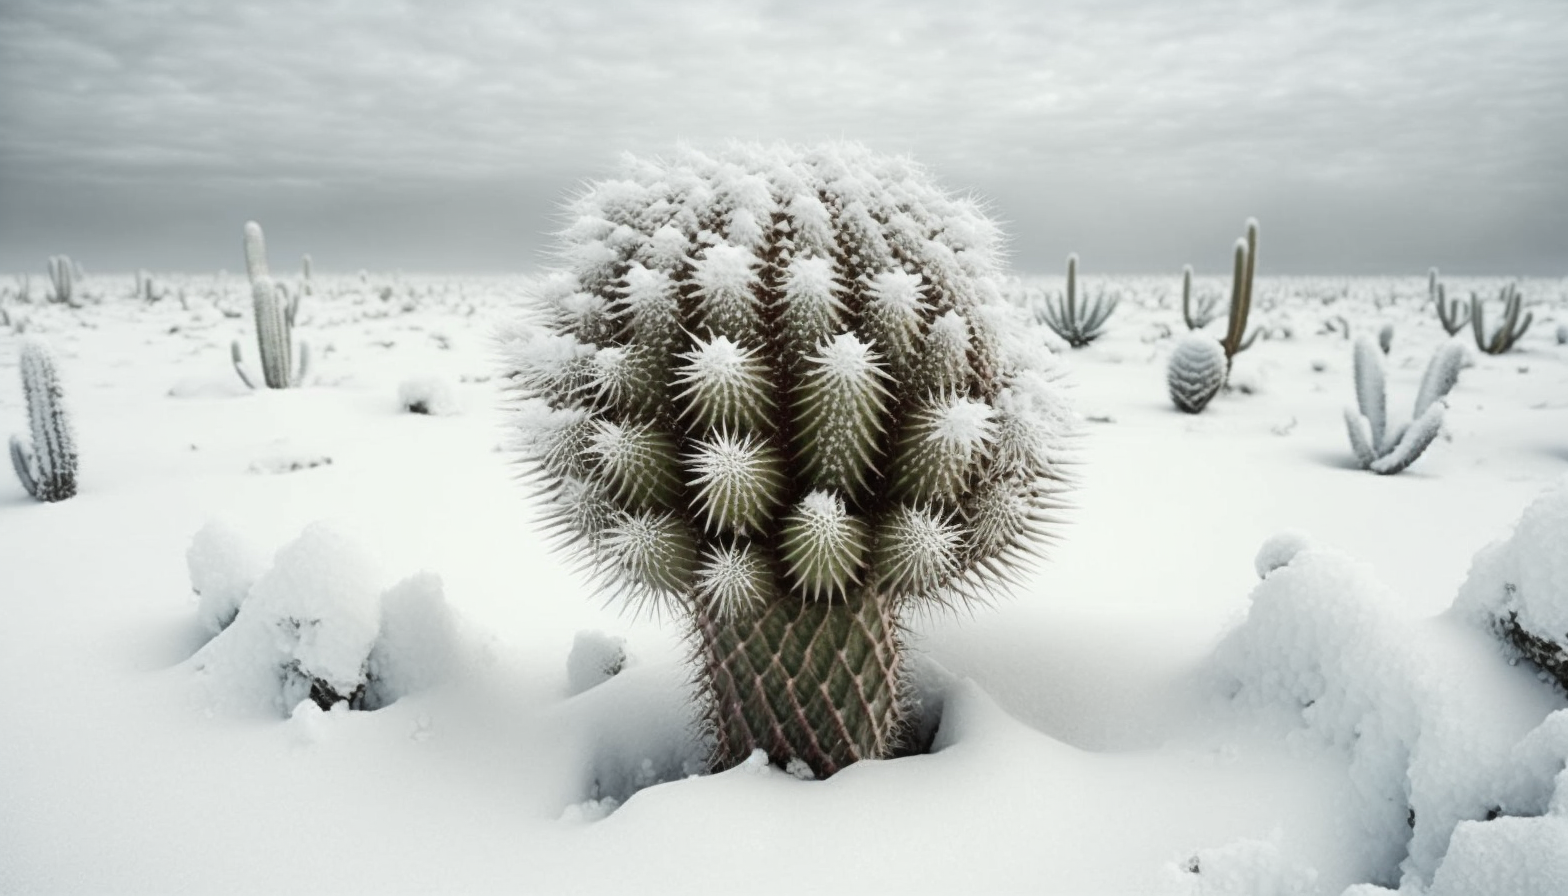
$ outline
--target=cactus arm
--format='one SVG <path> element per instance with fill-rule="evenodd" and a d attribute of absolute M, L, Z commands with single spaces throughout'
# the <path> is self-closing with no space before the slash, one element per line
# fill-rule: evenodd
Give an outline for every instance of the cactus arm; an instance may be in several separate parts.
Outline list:
<path fill-rule="evenodd" d="M 1432 444 L 1441 431 L 1444 410 L 1443 405 L 1434 403 L 1421 416 L 1411 423 L 1392 450 L 1375 460 L 1369 467 L 1372 471 L 1381 475 L 1395 474 L 1407 468 Z"/>
<path fill-rule="evenodd" d="M 1430 361 L 1419 388 L 1413 413 L 1416 418 L 1421 417 L 1430 406 L 1446 396 L 1457 382 L 1465 357 L 1465 349 L 1458 343 L 1450 342 L 1437 349 Z"/>
<path fill-rule="evenodd" d="M 1232 293 L 1226 335 L 1222 342 L 1227 358 L 1227 365 L 1236 352 L 1246 322 L 1245 295 L 1243 280 L 1245 275 L 1247 247 L 1245 239 L 1238 239 L 1234 251 Z"/>
<path fill-rule="evenodd" d="M 1370 432 L 1370 424 L 1366 417 L 1352 409 L 1346 408 L 1343 412 L 1352 449 L 1362 469 L 1371 469 L 1373 464 L 1377 459 Z"/>
<path fill-rule="evenodd" d="M 1184 321 L 1189 330 L 1198 330 L 1200 326 L 1196 324 L 1192 313 L 1191 298 L 1193 271 L 1191 265 L 1185 265 L 1183 272 L 1182 295 L 1182 309 Z"/>
<path fill-rule="evenodd" d="M 298 387 L 302 385 L 309 373 L 310 367 L 310 360 L 309 343 L 302 340 L 298 345 L 298 360 L 295 373 L 290 382 L 291 387 Z"/>
<path fill-rule="evenodd" d="M 236 372 L 247 387 L 253 390 L 258 387 L 248 374 L 244 366 L 241 346 L 238 340 L 233 340 L 231 344 L 231 359 Z"/>
<path fill-rule="evenodd" d="M 1386 428 L 1386 410 L 1385 379 L 1378 351 L 1368 338 L 1362 337 L 1356 340 L 1353 352 L 1355 390 L 1360 413 L 1369 423 L 1372 446 L 1383 445 Z"/>
<path fill-rule="evenodd" d="M 1484 320 L 1484 309 L 1478 295 L 1472 291 L 1470 295 L 1470 320 L 1474 338 L 1480 350 L 1487 353 L 1492 353 L 1485 333 Z"/>
<path fill-rule="evenodd" d="M 17 435 L 12 435 L 10 439 L 10 454 L 13 467 L 24 488 L 31 497 L 38 499 L 39 495 L 38 477 L 35 473 L 34 459 L 32 453 Z"/>
<path fill-rule="evenodd" d="M 1076 322 L 1077 318 L 1076 307 L 1076 279 L 1078 260 L 1076 253 L 1068 255 L 1065 307 L 1067 320 Z"/>
<path fill-rule="evenodd" d="M 1264 330 L 1263 326 L 1253 329 L 1250 334 L 1240 344 L 1237 349 L 1237 354 L 1250 348 Z"/>

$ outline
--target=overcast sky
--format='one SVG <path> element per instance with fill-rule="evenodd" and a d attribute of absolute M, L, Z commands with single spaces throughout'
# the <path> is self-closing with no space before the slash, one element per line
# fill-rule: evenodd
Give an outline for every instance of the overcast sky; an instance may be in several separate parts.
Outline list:
<path fill-rule="evenodd" d="M 159 0 L 0 0 L 0 270 L 42 270 L 46 254 L 68 252 L 92 270 L 239 270 L 242 222 L 262 221 L 278 267 L 308 251 L 323 270 L 528 271 L 539 263 L 562 198 L 583 180 L 610 175 L 620 152 L 657 153 L 680 141 L 857 139 L 880 151 L 913 154 L 950 187 L 986 196 L 1011 236 L 1012 263 L 1023 272 L 1056 272 L 1068 251 L 1079 251 L 1085 272 L 1228 271 L 1230 246 L 1249 214 L 1261 219 L 1260 273 L 1465 273 L 1568 274 L 1568 2 L 1561 0 L 1216 3 L 1196 0 L 801 2 L 516 2 L 357 0 L 166 2 Z"/>

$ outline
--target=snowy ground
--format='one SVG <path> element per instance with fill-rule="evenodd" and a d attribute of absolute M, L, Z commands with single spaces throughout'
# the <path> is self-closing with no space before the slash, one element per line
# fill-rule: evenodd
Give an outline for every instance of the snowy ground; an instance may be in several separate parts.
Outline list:
<path fill-rule="evenodd" d="M 1393 322 L 1389 407 L 1406 416 L 1431 351 L 1445 339 L 1420 280 L 1261 279 L 1253 321 L 1275 331 L 1239 358 L 1231 390 L 1196 417 L 1175 412 L 1164 390 L 1165 357 L 1182 329 L 1177 278 L 1108 281 L 1125 296 L 1101 342 L 1066 354 L 1085 427 L 1077 507 L 1051 559 L 1019 594 L 972 618 L 920 620 L 916 641 L 927 686 L 947 700 L 933 754 L 854 767 L 822 783 L 755 766 L 694 778 L 677 629 L 608 609 L 538 537 L 508 454 L 489 337 L 527 283 L 522 279 L 323 279 L 296 329 L 316 355 L 307 389 L 250 393 L 232 372 L 229 340 L 256 356 L 242 281 L 185 278 L 185 297 L 147 306 L 129 298 L 130 278 L 94 278 L 87 307 L 8 306 L 59 353 L 81 449 L 81 494 L 57 505 L 35 504 L 11 476 L 0 480 L 0 892 L 728 892 L 1335 893 L 1370 881 L 1410 892 L 1550 892 L 1568 876 L 1568 825 L 1509 818 L 1461 829 L 1521 832 L 1438 875 L 1453 830 L 1498 788 L 1551 794 L 1520 768 L 1563 769 L 1568 700 L 1448 610 L 1480 549 L 1507 535 L 1525 507 L 1568 474 L 1568 350 L 1553 335 L 1568 318 L 1568 283 L 1525 282 L 1537 322 L 1513 353 L 1475 357 L 1451 395 L 1444 436 L 1407 472 L 1383 478 L 1355 468 L 1340 411 L 1353 400 L 1350 341 L 1323 326 L 1338 317 L 1360 334 Z M 367 554 L 340 574 L 371 596 L 423 570 L 427 615 L 404 627 L 429 653 L 421 686 L 377 712 L 280 711 L 239 691 L 208 651 L 186 562 L 193 535 L 217 518 L 251 545 L 261 564 L 322 518 Z M 621 675 L 568 697 L 568 656 L 581 630 L 625 638 L 631 658 Z M 14 334 L 0 326 L 0 432 L 25 429 Z M 1260 584 L 1253 560 L 1265 538 L 1291 528 L 1321 544 Z M 1512 884 L 1457 876 L 1504 862 L 1519 843 L 1544 864 Z M 439 416 L 403 413 L 399 387 L 407 388 L 456 403 Z M 1451 282 L 1449 295 L 1495 294 L 1496 281 Z M 1568 817 L 1568 785 L 1551 811 Z"/>

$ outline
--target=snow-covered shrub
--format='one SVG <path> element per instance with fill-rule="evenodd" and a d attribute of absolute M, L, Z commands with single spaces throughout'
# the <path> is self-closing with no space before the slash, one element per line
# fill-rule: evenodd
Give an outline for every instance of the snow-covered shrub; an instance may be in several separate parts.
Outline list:
<path fill-rule="evenodd" d="M 307 344 L 300 342 L 297 367 L 294 362 L 294 345 L 292 333 L 299 302 L 299 292 L 289 298 L 269 274 L 265 251 L 264 236 L 260 225 L 253 221 L 244 226 L 244 246 L 247 271 L 252 287 L 254 315 L 263 380 L 267 388 L 280 389 L 300 386 L 309 370 L 309 353 Z M 231 343 L 231 359 L 237 373 L 247 386 L 255 389 L 255 383 L 245 369 L 239 340 Z"/>
<path fill-rule="evenodd" d="M 1269 573 L 1254 589 L 1247 619 L 1218 648 L 1215 665 L 1234 705 L 1293 720 L 1302 728 L 1291 737 L 1347 753 L 1355 804 L 1347 814 L 1362 827 L 1364 854 L 1358 858 L 1375 884 L 1454 893 L 1442 880 L 1472 880 L 1483 871 L 1469 850 L 1499 838 L 1511 841 L 1508 846 L 1483 846 L 1501 858 L 1540 840 L 1542 829 L 1560 837 L 1568 802 L 1568 710 L 1529 712 L 1530 694 L 1499 701 L 1498 692 L 1537 687 L 1467 629 L 1441 619 L 1414 624 L 1395 619 L 1384 609 L 1395 601 L 1368 568 L 1333 550 L 1306 547 Z M 1474 892 L 1550 893 L 1568 841 L 1562 838 L 1548 853 L 1556 857 L 1531 861 L 1515 872 L 1517 888 Z M 1477 558 L 1478 568 L 1496 551 L 1491 548 Z M 1382 892 L 1370 885 L 1356 892 Z M 1534 816 L 1526 826 L 1516 816 Z"/>
<path fill-rule="evenodd" d="M 1227 372 L 1227 360 L 1223 346 L 1211 336 L 1191 331 L 1178 342 L 1170 358 L 1167 374 L 1167 384 L 1172 399 L 1177 408 L 1188 413 L 1200 413 L 1225 383 Z"/>
<path fill-rule="evenodd" d="M 1047 296 L 1035 315 L 1038 319 L 1074 348 L 1087 346 L 1103 334 L 1104 325 L 1119 303 L 1119 296 L 1106 297 L 1102 291 L 1091 303 L 1086 296 L 1081 304 L 1077 299 L 1077 271 L 1078 257 L 1075 253 L 1068 256 L 1066 288 L 1064 296 Z"/>
<path fill-rule="evenodd" d="M 1456 612 L 1490 629 L 1568 690 L 1568 479 L 1534 500 L 1522 514 L 1511 537 L 1491 545 L 1477 555 L 1455 603 Z"/>
<path fill-rule="evenodd" d="M 972 200 L 946 193 L 916 164 L 843 143 L 810 148 L 735 145 L 714 156 L 683 148 L 673 159 L 625 159 L 620 178 L 593 184 L 572 204 L 559 253 L 566 266 L 530 297 L 532 320 L 503 335 L 507 377 L 517 395 L 518 446 L 539 484 L 563 546 L 582 552 L 601 582 L 633 605 L 676 614 L 690 625 L 693 660 L 714 739 L 714 766 L 732 767 L 760 747 L 781 766 L 798 757 L 824 777 L 858 759 L 892 755 L 905 725 L 901 619 L 908 613 L 981 599 L 1037 550 L 1065 482 L 1059 453 L 1069 418 L 1030 323 L 1001 297 L 997 229 Z"/>
<path fill-rule="evenodd" d="M 454 391 L 446 380 L 435 376 L 428 376 L 408 379 L 400 383 L 398 391 L 399 406 L 406 412 L 425 415 L 442 416 L 457 414 L 461 408 Z"/>
<path fill-rule="evenodd" d="M 219 633 L 189 660 L 220 704 L 287 715 L 307 699 L 324 710 L 342 702 L 352 709 L 379 709 L 410 693 L 444 681 L 463 667 L 467 653 L 457 618 L 445 601 L 440 578 L 430 572 L 413 575 L 382 592 L 378 567 L 360 545 L 330 524 L 317 522 L 281 549 L 264 571 L 253 550 L 227 525 L 210 523 L 197 533 L 187 553 L 193 587 L 202 596 L 198 613 L 204 626 Z"/>
<path fill-rule="evenodd" d="M 19 364 L 23 391 L 28 411 L 31 444 L 25 443 L 20 436 L 12 435 L 9 446 L 13 468 L 29 495 L 38 500 L 48 502 L 62 501 L 76 495 L 78 457 L 73 427 L 64 402 L 64 394 L 53 351 L 41 337 L 24 337 L 19 346 Z"/>
<path fill-rule="evenodd" d="M 584 692 L 621 672 L 626 664 L 625 640 L 599 631 L 580 631 L 575 636 L 567 661 L 567 679 L 568 695 L 574 695 Z"/>
<path fill-rule="evenodd" d="M 1345 408 L 1344 416 L 1352 448 L 1361 466 L 1379 474 L 1394 474 L 1403 470 L 1416 460 L 1441 432 L 1444 406 L 1441 402 L 1455 384 L 1465 361 L 1465 350 L 1457 343 L 1446 343 L 1436 350 L 1427 368 L 1418 392 L 1411 421 L 1398 426 L 1389 426 L 1386 407 L 1385 376 L 1379 350 L 1366 337 L 1360 337 L 1354 345 L 1354 381 L 1359 409 Z"/>
<path fill-rule="evenodd" d="M 251 588 L 266 568 L 265 558 L 233 527 L 223 522 L 211 521 L 195 534 L 186 555 L 192 589 L 199 596 L 197 619 L 204 629 L 215 635 L 232 623 Z"/>

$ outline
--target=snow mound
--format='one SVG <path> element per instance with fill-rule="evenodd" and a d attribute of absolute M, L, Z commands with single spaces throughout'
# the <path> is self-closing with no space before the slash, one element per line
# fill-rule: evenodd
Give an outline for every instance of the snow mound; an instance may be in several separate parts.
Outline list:
<path fill-rule="evenodd" d="M 1179 868 L 1185 892 L 1197 896 L 1309 896 L 1318 892 L 1316 885 L 1317 873 L 1314 869 L 1294 865 L 1283 857 L 1278 843 L 1268 840 L 1243 839 L 1223 846 L 1200 850 Z"/>
<path fill-rule="evenodd" d="M 438 416 L 450 416 L 460 412 L 461 406 L 451 385 L 444 379 L 433 376 L 406 379 L 399 385 L 398 398 L 400 409 L 410 413 Z"/>
<path fill-rule="evenodd" d="M 1454 603 L 1454 612 L 1472 622 L 1494 630 L 1512 624 L 1537 638 L 1554 643 L 1558 648 L 1568 645 L 1568 478 L 1539 496 L 1523 512 L 1512 535 L 1487 547 L 1474 558 L 1469 574 Z"/>
<path fill-rule="evenodd" d="M 567 659 L 567 679 L 568 697 L 580 694 L 608 680 L 621 672 L 625 668 L 627 661 L 624 638 L 609 635 L 599 631 L 580 631 L 575 634 L 573 645 Z"/>
<path fill-rule="evenodd" d="M 1260 579 L 1266 578 L 1268 574 L 1274 570 L 1287 565 L 1298 553 L 1314 546 L 1311 538 L 1304 533 L 1293 530 L 1286 530 L 1267 539 L 1260 548 L 1254 560 L 1255 571 Z"/>
<path fill-rule="evenodd" d="M 1426 896 L 1560 896 L 1568 891 L 1568 818 L 1561 814 L 1540 818 L 1499 818 L 1490 822 L 1462 821 L 1454 830 L 1447 857 L 1437 872 Z M 1568 791 L 1568 787 L 1560 787 L 1559 792 Z"/>
<path fill-rule="evenodd" d="M 290 715 L 305 701 L 325 709 L 345 702 L 349 708 L 376 709 L 454 676 L 477 655 L 445 600 L 439 576 L 421 572 L 382 592 L 380 571 L 360 544 L 328 523 L 316 522 L 278 551 L 270 567 L 257 576 L 254 556 L 229 527 L 211 523 L 197 534 L 188 553 L 193 585 L 203 594 L 201 616 L 204 624 L 216 625 L 227 609 L 234 608 L 230 623 L 188 661 L 213 707 L 238 714 Z"/>
<path fill-rule="evenodd" d="M 211 634 L 218 634 L 234 620 L 245 597 L 266 568 L 265 558 L 230 524 L 216 520 L 209 522 L 194 536 L 186 556 L 192 588 L 199 598 L 197 611 L 198 621 Z"/>
<path fill-rule="evenodd" d="M 1215 660 L 1233 704 L 1267 716 L 1285 715 L 1298 727 L 1291 739 L 1346 753 L 1356 804 L 1350 814 L 1362 828 L 1364 854 L 1358 857 L 1378 885 L 1399 883 L 1418 889 L 1433 880 L 1458 826 L 1510 814 L 1541 814 L 1555 789 L 1552 779 L 1568 756 L 1568 720 L 1551 714 L 1550 698 L 1534 679 L 1511 667 L 1481 633 L 1442 617 L 1417 624 L 1390 617 L 1383 608 L 1398 604 L 1369 568 L 1333 550 L 1308 547 L 1297 550 L 1286 565 L 1273 567 L 1253 591 L 1248 618 L 1218 647 Z M 1264 550 L 1259 559 L 1274 558 L 1285 552 Z"/>

